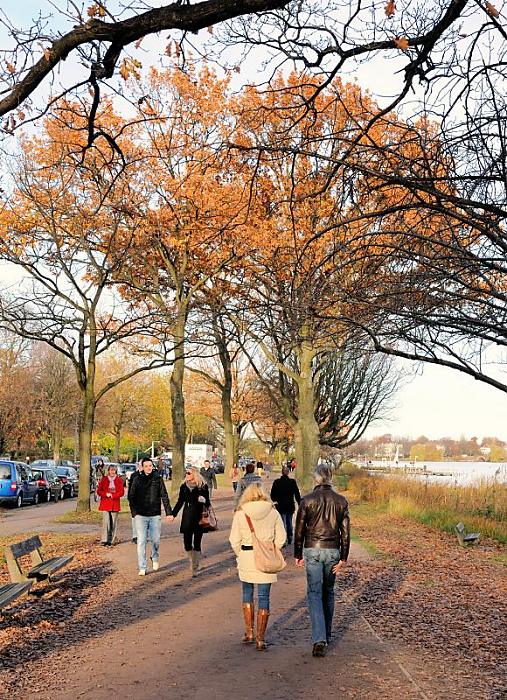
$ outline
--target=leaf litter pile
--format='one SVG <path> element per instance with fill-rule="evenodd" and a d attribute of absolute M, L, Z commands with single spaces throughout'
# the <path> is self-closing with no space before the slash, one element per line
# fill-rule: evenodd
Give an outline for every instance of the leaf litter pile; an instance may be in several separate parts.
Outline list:
<path fill-rule="evenodd" d="M 382 638 L 405 644 L 423 660 L 440 663 L 446 676 L 468 680 L 473 691 L 470 696 L 478 700 L 505 700 L 507 696 L 507 574 L 505 548 L 491 541 L 482 542 L 476 546 L 462 549 L 453 536 L 393 515 L 376 513 L 373 518 L 352 511 L 353 530 L 363 539 L 375 544 L 380 554 L 373 563 L 355 563 L 347 576 L 338 581 L 338 585 Z"/>
<path fill-rule="evenodd" d="M 74 559 L 68 566 L 56 573 L 51 583 L 37 583 L 31 588 L 42 595 L 26 595 L 14 601 L 0 617 L 0 688 L 21 697 L 20 692 L 25 685 L 32 692 L 37 692 L 39 683 L 42 690 L 48 674 L 61 675 L 62 670 L 53 664 L 51 668 L 37 662 L 52 653 L 97 634 L 97 611 L 103 600 L 114 596 L 112 570 L 110 565 L 102 559 L 96 551 L 96 538 L 88 536 L 41 534 L 44 559 L 57 555 L 74 554 Z M 4 561 L 0 556 L 0 585 L 10 582 Z M 19 540 L 19 536 L 10 538 L 0 538 L 0 552 L 7 542 Z M 24 571 L 30 568 L 30 556 L 20 560 Z M 35 664 L 36 674 L 28 673 L 27 663 Z"/>

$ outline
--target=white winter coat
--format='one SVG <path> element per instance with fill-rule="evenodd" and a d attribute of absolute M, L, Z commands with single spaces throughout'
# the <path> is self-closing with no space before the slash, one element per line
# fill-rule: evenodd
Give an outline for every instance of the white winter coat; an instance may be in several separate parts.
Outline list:
<path fill-rule="evenodd" d="M 229 540 L 237 558 L 239 577 L 241 581 L 252 583 L 272 583 L 277 581 L 277 575 L 260 572 L 255 565 L 253 550 L 242 551 L 241 545 L 252 545 L 252 536 L 245 516 L 245 512 L 249 515 L 258 539 L 274 541 L 275 545 L 280 549 L 286 542 L 286 532 L 280 515 L 271 502 L 263 501 L 253 501 L 245 504 L 234 514 Z"/>

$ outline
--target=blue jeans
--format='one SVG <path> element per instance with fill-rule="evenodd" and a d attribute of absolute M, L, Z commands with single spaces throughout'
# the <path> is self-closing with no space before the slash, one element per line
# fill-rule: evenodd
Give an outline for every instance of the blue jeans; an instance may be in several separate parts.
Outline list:
<path fill-rule="evenodd" d="M 270 606 L 270 593 L 271 583 L 257 583 L 258 604 L 258 608 L 261 609 L 269 610 Z M 242 582 L 242 595 L 243 603 L 254 603 L 254 583 Z"/>
<path fill-rule="evenodd" d="M 280 513 L 287 535 L 287 544 L 291 544 L 293 537 L 293 513 Z"/>
<path fill-rule="evenodd" d="M 340 561 L 340 553 L 339 549 L 304 548 L 303 553 L 307 579 L 307 599 L 311 621 L 313 643 L 330 641 L 331 635 L 334 608 L 334 592 L 335 576 L 332 572 L 332 567 Z"/>
<path fill-rule="evenodd" d="M 137 548 L 138 562 L 139 569 L 146 569 L 147 564 L 146 553 L 146 548 L 147 540 L 151 539 L 151 558 L 153 562 L 157 562 L 159 558 L 159 548 L 161 532 L 161 516 L 146 516 L 136 515 Z"/>

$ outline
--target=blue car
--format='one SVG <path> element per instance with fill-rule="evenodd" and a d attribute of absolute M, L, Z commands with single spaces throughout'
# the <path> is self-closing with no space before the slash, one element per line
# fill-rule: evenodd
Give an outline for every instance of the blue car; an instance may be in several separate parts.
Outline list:
<path fill-rule="evenodd" d="M 0 504 L 10 504 L 16 507 L 20 507 L 25 503 L 30 503 L 37 504 L 39 501 L 39 486 L 29 467 L 24 463 L 5 460 L 0 460 Z"/>

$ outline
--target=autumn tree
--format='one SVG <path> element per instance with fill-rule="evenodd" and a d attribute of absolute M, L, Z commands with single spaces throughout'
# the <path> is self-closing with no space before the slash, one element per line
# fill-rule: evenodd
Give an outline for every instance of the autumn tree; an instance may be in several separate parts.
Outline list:
<path fill-rule="evenodd" d="M 79 391 L 73 366 L 68 358 L 55 350 L 50 346 L 39 343 L 35 345 L 32 355 L 32 364 L 34 371 L 34 381 L 30 396 L 30 400 L 36 408 L 39 416 L 39 437 L 45 439 L 53 459 L 58 460 L 61 456 L 63 439 L 75 429 L 79 416 Z"/>
<path fill-rule="evenodd" d="M 504 73 L 504 32 L 499 8 L 492 2 L 473 2 L 469 0 L 431 0 L 423 5 L 416 0 L 409 0 L 401 6 L 393 0 L 382 0 L 371 6 L 356 2 L 351 5 L 336 0 L 323 4 L 312 0 L 292 4 L 285 0 L 208 0 L 197 2 L 163 4 L 148 2 L 139 3 L 91 1 L 82 5 L 68 3 L 64 11 L 53 8 L 49 20 L 43 11 L 20 28 L 5 16 L 1 21 L 9 41 L 2 53 L 1 77 L 5 86 L 0 104 L 0 115 L 10 115 L 4 127 L 9 131 L 46 110 L 60 94 L 80 96 L 90 88 L 98 99 L 115 91 L 131 100 L 132 94 L 127 85 L 120 87 L 116 78 L 140 71 L 146 56 L 143 38 L 162 33 L 169 37 L 153 51 L 156 57 L 176 51 L 181 57 L 181 66 L 186 66 L 188 54 L 196 42 L 202 55 L 219 59 L 222 64 L 238 68 L 238 57 L 253 52 L 252 62 L 258 60 L 259 49 L 271 59 L 270 70 L 288 63 L 324 76 L 328 81 L 368 60 L 373 70 L 379 66 L 393 76 L 393 104 L 401 101 L 421 84 L 435 88 L 435 98 L 451 86 L 461 72 L 468 72 L 476 66 L 476 57 L 491 50 L 491 46 L 499 46 L 499 57 L 489 64 L 499 73 Z M 52 85 L 52 99 L 39 98 L 38 87 Z M 71 63 L 75 70 L 59 72 L 63 61 Z M 195 39 L 194 34 L 207 28 L 210 33 Z M 94 133 L 92 112 L 90 135 Z"/>
<path fill-rule="evenodd" d="M 0 455 L 8 451 L 19 458 L 24 458 L 27 450 L 33 447 L 39 431 L 39 413 L 33 397 L 34 373 L 31 363 L 31 349 L 30 344 L 13 334 L 2 331 L 0 335 Z"/>
<path fill-rule="evenodd" d="M 105 137 L 84 155 L 83 148 L 87 140 L 86 111 L 82 106 L 64 104 L 55 116 L 46 120 L 44 132 L 25 142 L 15 170 L 15 187 L 1 214 L 0 257 L 19 273 L 15 292 L 4 287 L 0 299 L 0 325 L 24 338 L 41 341 L 68 359 L 74 369 L 80 397 L 79 448 L 81 465 L 78 510 L 89 510 L 89 483 L 91 440 L 97 402 L 117 385 L 142 371 L 168 363 L 169 346 L 165 342 L 165 326 L 157 325 L 157 315 L 140 300 L 134 304 L 120 296 L 114 281 L 136 233 L 136 224 L 125 203 L 130 202 L 128 181 L 118 178 L 118 168 L 123 168 L 124 160 Z M 130 352 L 140 360 L 134 369 L 121 370 L 99 389 L 97 385 L 97 359 L 116 345 L 130 346 Z M 115 127 L 114 115 L 109 107 L 99 118 L 103 120 L 104 130 Z"/>
<path fill-rule="evenodd" d="M 134 374 L 131 378 L 120 383 L 103 395 L 97 405 L 96 426 L 110 433 L 114 438 L 113 461 L 119 462 L 123 434 L 127 431 L 139 434 L 143 428 L 145 408 L 145 388 L 148 382 L 147 375 Z M 98 365 L 97 372 L 97 386 L 99 390 L 108 383 L 111 377 L 121 376 L 123 374 L 135 372 L 138 366 L 137 362 L 125 353 L 118 353 L 106 355 Z"/>
<path fill-rule="evenodd" d="M 233 126 L 227 94 L 229 79 L 220 79 L 206 66 L 199 74 L 176 71 L 152 71 L 149 82 L 141 87 L 138 109 L 140 124 L 137 135 L 141 150 L 136 166 L 138 170 L 138 208 L 142 221 L 136 247 L 130 250 L 129 265 L 122 268 L 122 277 L 126 285 L 168 321 L 167 329 L 173 339 L 173 364 L 170 378 L 173 444 L 173 472 L 176 484 L 183 476 L 186 435 L 184 384 L 186 359 L 193 351 L 188 341 L 199 337 L 199 328 L 190 325 L 194 312 L 212 291 L 213 283 L 234 261 L 242 244 L 239 232 L 245 221 L 247 205 L 241 183 L 241 172 L 233 169 L 224 148 Z M 143 275 L 137 272 L 143 266 Z"/>
<path fill-rule="evenodd" d="M 291 76 L 286 80 L 279 76 L 275 91 L 262 94 L 252 88 L 245 91 L 241 101 L 241 123 L 236 136 L 238 153 L 250 162 L 254 175 L 252 180 L 257 206 L 263 210 L 253 233 L 254 248 L 248 257 L 248 279 L 241 302 L 247 310 L 244 317 L 232 308 L 238 327 L 256 341 L 257 347 L 278 372 L 280 407 L 294 434 L 297 460 L 306 481 L 319 456 L 319 442 L 325 443 L 325 422 L 329 419 L 334 441 L 339 433 L 345 445 L 347 432 L 358 437 L 392 391 L 394 386 L 385 373 L 371 372 L 377 379 L 376 390 L 365 391 L 366 404 L 356 412 L 361 402 L 357 384 L 351 393 L 357 397 L 355 410 L 345 410 L 346 383 L 344 366 L 348 366 L 349 376 L 359 379 L 366 365 L 375 360 L 367 334 L 358 330 L 351 321 L 357 317 L 350 290 L 378 285 L 381 278 L 353 242 L 365 227 L 376 226 L 376 201 L 370 198 L 367 177 L 358 176 L 352 168 L 317 168 L 315 156 L 305 154 L 302 144 L 312 144 L 314 151 L 322 141 L 328 149 L 328 134 L 344 134 L 344 142 L 334 145 L 334 157 L 347 152 L 350 140 L 361 136 L 363 127 L 376 114 L 376 105 L 355 86 L 338 83 L 321 92 L 311 115 L 306 108 L 306 98 L 316 86 L 309 84 L 301 89 L 302 76 Z M 370 137 L 382 142 L 390 137 L 380 126 L 370 131 Z M 336 400 L 337 412 L 325 406 L 326 392 Z M 319 385 L 324 387 L 322 405 L 317 416 Z M 363 370 L 352 369 L 353 360 L 363 364 Z M 341 382 L 341 390 L 330 392 Z M 326 386 L 326 371 L 330 384 Z"/>

